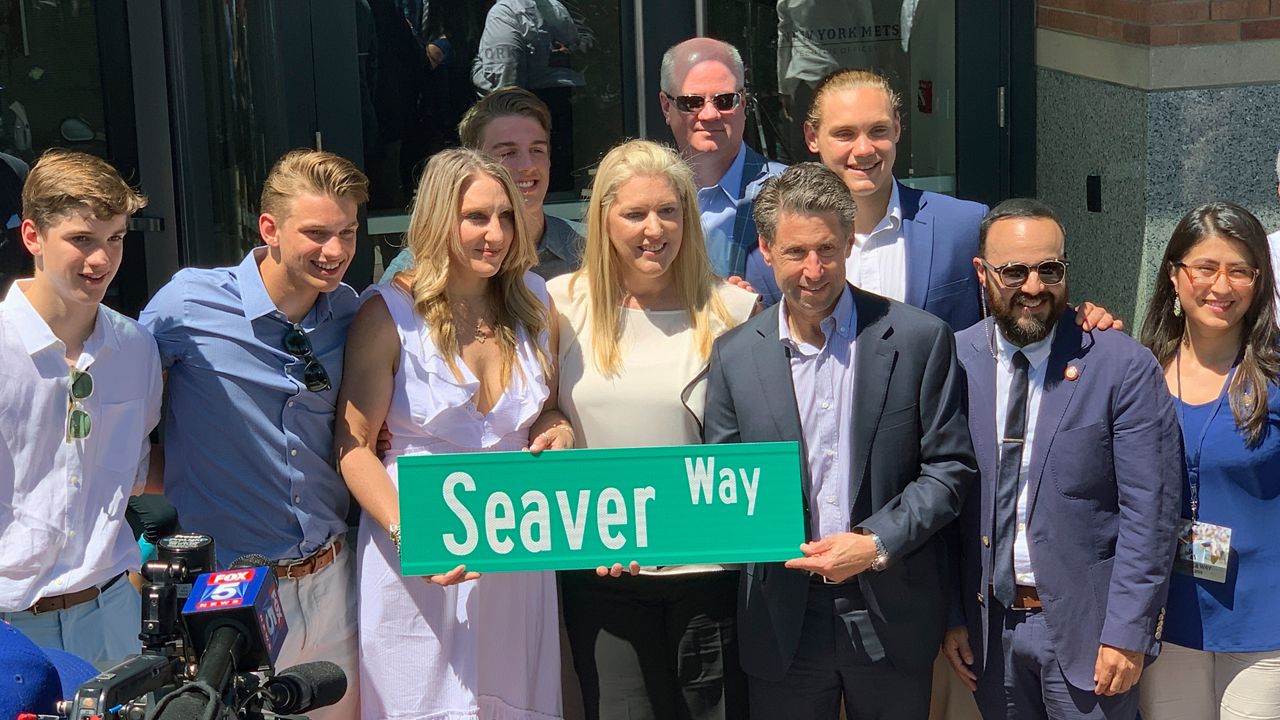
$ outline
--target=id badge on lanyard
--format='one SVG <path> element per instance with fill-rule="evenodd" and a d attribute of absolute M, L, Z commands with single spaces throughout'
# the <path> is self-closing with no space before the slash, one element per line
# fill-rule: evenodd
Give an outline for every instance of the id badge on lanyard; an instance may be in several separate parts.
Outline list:
<path fill-rule="evenodd" d="M 1221 409 L 1234 375 L 1234 367 L 1227 379 L 1194 447 L 1194 455 L 1188 454 L 1188 481 L 1189 485 L 1191 518 L 1181 518 L 1173 571 L 1186 575 L 1215 582 L 1225 582 L 1228 574 L 1232 530 L 1228 527 L 1200 521 L 1198 516 L 1199 506 L 1199 471 L 1202 449 L 1209 428 Z M 1181 404 L 1180 377 L 1179 371 L 1179 401 Z"/>

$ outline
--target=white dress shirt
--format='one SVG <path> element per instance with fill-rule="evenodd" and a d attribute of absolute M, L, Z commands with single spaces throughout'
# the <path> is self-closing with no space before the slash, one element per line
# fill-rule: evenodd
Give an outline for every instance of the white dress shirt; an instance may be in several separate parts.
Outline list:
<path fill-rule="evenodd" d="M 895 180 L 892 186 L 892 193 L 885 215 L 870 234 L 855 233 L 853 249 L 846 262 L 848 281 L 861 289 L 901 302 L 906 302 L 906 252 L 902 221 L 902 212 L 898 186 Z"/>
<path fill-rule="evenodd" d="M 1028 473 L 1034 444 L 1040 404 L 1043 393 L 1047 363 L 1056 329 L 1046 339 L 1020 348 L 1008 341 L 1000 332 L 996 331 L 998 359 L 996 366 L 996 438 L 1002 437 L 1006 421 L 1008 400 L 1013 379 L 1013 355 L 1020 350 L 1028 360 L 1028 401 L 1017 501 L 1014 552 L 1014 572 L 1017 585 L 1035 586 L 1035 577 L 1029 552 L 1026 531 L 1028 512 Z"/>
<path fill-rule="evenodd" d="M 1280 272 L 1280 230 L 1272 233 L 1267 237 L 1268 241 L 1273 272 Z M 1275 288 L 1276 300 L 1276 309 L 1280 312 L 1280 283 L 1277 283 Z"/>
<path fill-rule="evenodd" d="M 100 305 L 95 326 L 74 366 L 92 375 L 94 392 L 81 404 L 91 417 L 91 434 L 84 440 L 67 440 L 70 373 L 63 345 L 30 303 L 23 290 L 32 280 L 17 280 L 0 303 L 0 612 L 24 611 L 41 598 L 79 591 L 102 583 L 140 564 L 139 549 L 124 518 L 128 497 L 145 485 L 150 446 L 148 436 L 159 420 L 162 386 L 160 363 L 155 341 L 137 322 Z"/>

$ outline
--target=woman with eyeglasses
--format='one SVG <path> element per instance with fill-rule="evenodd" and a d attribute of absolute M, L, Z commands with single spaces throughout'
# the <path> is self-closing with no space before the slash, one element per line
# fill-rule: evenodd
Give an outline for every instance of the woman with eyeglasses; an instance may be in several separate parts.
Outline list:
<path fill-rule="evenodd" d="M 507 171 L 495 161 L 469 150 L 454 149 L 432 156 L 421 179 L 406 238 L 414 256 L 414 269 L 370 290 L 350 328 L 334 443 L 342 475 L 363 509 L 358 538 L 361 707 L 363 718 L 477 718 L 495 720 L 544 720 L 561 717 L 560 655 L 555 582 L 553 573 L 504 573 L 479 576 L 462 566 L 430 578 L 404 577 L 399 572 L 400 518 L 396 457 L 410 455 L 571 447 L 574 434 L 556 408 L 556 320 L 543 280 L 529 272 L 537 258 L 520 211 L 521 195 Z M 393 438 L 383 459 L 374 450 L 384 420 Z"/>
<path fill-rule="evenodd" d="M 613 148 L 598 167 L 588 208 L 584 267 L 576 273 L 551 279 L 547 284 L 559 315 L 560 404 L 578 434 L 578 446 L 596 448 L 700 444 L 706 386 L 704 378 L 713 339 L 748 318 L 756 304 L 757 295 L 718 280 L 710 269 L 691 171 L 671 149 L 638 139 Z M 716 564 L 638 569 L 624 576 L 620 564 L 611 568 L 560 574 L 565 623 L 588 718 L 745 718 L 746 681 L 738 664 L 735 631 L 737 571 Z"/>
<path fill-rule="evenodd" d="M 1139 683 L 1143 720 L 1280 719 L 1280 543 L 1275 542 L 1280 523 L 1280 341 L 1273 301 L 1275 282 L 1265 231 L 1255 216 L 1233 203 L 1220 202 L 1199 206 L 1183 217 L 1168 243 L 1140 337 L 1160 362 L 1180 416 L 1187 469 L 1179 544 L 1163 627 L 1164 649 Z"/>

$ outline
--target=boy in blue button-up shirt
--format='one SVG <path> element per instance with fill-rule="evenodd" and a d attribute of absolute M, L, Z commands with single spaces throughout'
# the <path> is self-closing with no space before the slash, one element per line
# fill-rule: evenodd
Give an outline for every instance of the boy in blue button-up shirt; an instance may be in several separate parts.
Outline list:
<path fill-rule="evenodd" d="M 355 253 L 358 205 L 367 200 L 367 179 L 352 163 L 331 153 L 300 149 L 287 154 L 275 164 L 263 188 L 259 228 L 263 243 L 235 267 L 181 270 L 151 301 L 140 317 L 156 337 L 165 369 L 170 403 L 165 421 L 164 488 L 185 529 L 214 536 L 220 565 L 252 552 L 275 560 L 289 633 L 276 664 L 278 668 L 315 660 L 335 661 L 347 673 L 348 689 L 340 703 L 311 714 L 315 720 L 355 717 L 358 705 L 353 556 L 343 541 L 350 495 L 331 461 L 335 400 L 341 380 L 345 335 L 358 306 L 356 293 L 341 281 Z"/>

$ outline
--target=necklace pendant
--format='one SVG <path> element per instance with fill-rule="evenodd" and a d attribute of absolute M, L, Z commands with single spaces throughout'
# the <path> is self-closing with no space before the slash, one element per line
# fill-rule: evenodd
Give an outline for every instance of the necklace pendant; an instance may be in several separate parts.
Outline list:
<path fill-rule="evenodd" d="M 477 318 L 474 333 L 477 340 L 480 344 L 485 344 L 487 337 L 483 329 L 482 319 Z"/>

